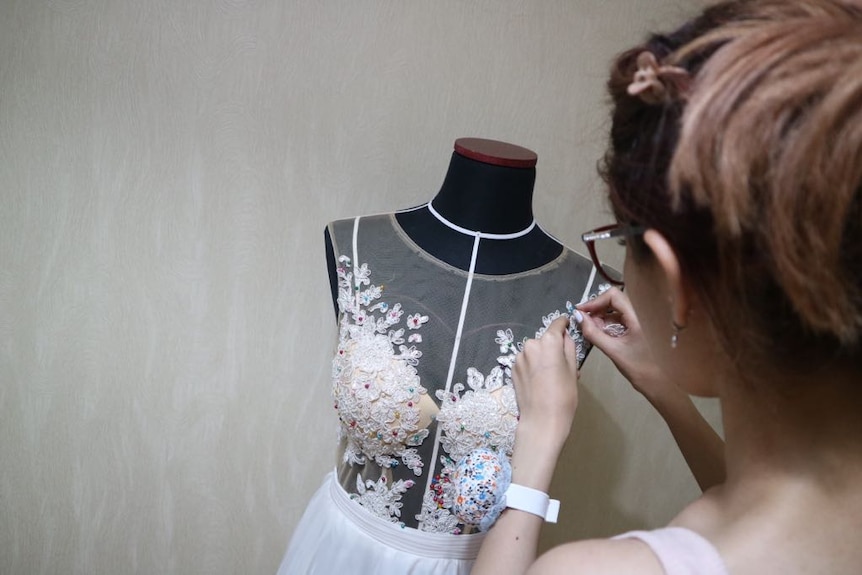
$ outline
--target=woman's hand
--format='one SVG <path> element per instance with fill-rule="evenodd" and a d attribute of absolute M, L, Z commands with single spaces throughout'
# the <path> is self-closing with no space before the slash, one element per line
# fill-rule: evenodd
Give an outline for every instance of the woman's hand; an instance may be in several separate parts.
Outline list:
<path fill-rule="evenodd" d="M 675 393 L 680 391 L 656 365 L 642 331 L 637 317 L 627 296 L 617 288 L 612 288 L 595 298 L 575 307 L 583 313 L 583 320 L 580 325 L 584 337 L 607 355 L 633 387 L 651 400 L 666 393 Z M 613 336 L 604 330 L 611 324 L 621 325 L 626 329 L 622 335 Z"/>
<path fill-rule="evenodd" d="M 528 439 L 531 443 L 540 442 L 530 447 L 544 451 L 544 448 L 561 449 L 570 431 L 578 401 L 577 386 L 577 358 L 574 343 L 567 334 L 568 316 L 562 316 L 551 323 L 541 338 L 526 341 L 522 352 L 517 356 L 513 371 L 513 381 L 517 396 L 520 415 L 518 430 L 519 439 Z"/>
<path fill-rule="evenodd" d="M 614 287 L 600 296 L 576 307 L 583 313 L 581 327 L 584 337 L 604 352 L 636 389 L 644 395 L 657 410 L 667 424 L 698 483 L 704 491 L 725 481 L 724 443 L 696 408 L 685 391 L 673 383 L 662 370 L 656 365 L 637 318 L 627 296 Z M 615 337 L 606 332 L 604 328 L 613 323 L 621 324 L 626 330 Z"/>
<path fill-rule="evenodd" d="M 578 401 L 577 388 L 577 358 L 574 343 L 567 333 L 569 317 L 563 316 L 552 322 L 540 339 L 527 340 L 513 367 L 513 379 L 520 415 L 511 459 L 512 483 L 547 493 L 560 452 L 570 431 Z M 539 535 L 543 519 L 537 515 L 515 509 L 506 509 L 487 535 L 471 572 L 475 575 L 524 574 L 535 559 Z"/>

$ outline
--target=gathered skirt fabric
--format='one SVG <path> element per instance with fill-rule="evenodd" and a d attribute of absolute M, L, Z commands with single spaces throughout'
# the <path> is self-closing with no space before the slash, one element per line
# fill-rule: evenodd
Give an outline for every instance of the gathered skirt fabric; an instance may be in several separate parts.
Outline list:
<path fill-rule="evenodd" d="M 468 575 L 485 534 L 458 535 L 423 532 L 395 524 L 375 516 L 351 499 L 338 483 L 334 473 L 329 473 L 321 486 L 312 498 L 296 528 L 278 571 L 278 575 L 368 575 L 372 574 L 415 575 Z"/>

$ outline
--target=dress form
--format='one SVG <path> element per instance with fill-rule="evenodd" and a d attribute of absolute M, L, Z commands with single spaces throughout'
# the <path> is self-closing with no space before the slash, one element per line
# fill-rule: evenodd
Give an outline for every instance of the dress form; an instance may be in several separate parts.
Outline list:
<path fill-rule="evenodd" d="M 562 253 L 563 246 L 534 224 L 532 202 L 537 156 L 531 150 L 508 143 L 478 138 L 459 138 L 455 143 L 448 170 L 442 186 L 428 206 L 396 213 L 395 218 L 406 234 L 421 248 L 433 257 L 461 270 L 469 270 L 474 236 L 452 228 L 485 234 L 517 236 L 512 238 L 483 241 L 477 255 L 475 273 L 489 275 L 507 275 L 535 269 L 552 261 Z M 334 302 L 337 296 L 336 264 L 328 231 L 325 236 L 328 266 Z"/>
<path fill-rule="evenodd" d="M 458 139 L 445 180 L 433 201 L 413 209 L 339 219 L 327 224 L 326 239 L 338 326 L 338 339 L 330 371 L 333 403 L 340 429 L 336 468 L 309 503 L 282 562 L 279 574 L 306 572 L 467 573 L 481 543 L 482 516 L 460 513 L 458 487 L 453 483 L 459 464 L 479 449 L 510 457 L 518 421 L 517 403 L 511 379 L 513 362 L 528 338 L 540 337 L 555 318 L 602 291 L 590 260 L 562 246 L 535 224 L 531 206 L 536 160 L 534 152 L 509 144 L 484 140 Z M 579 365 L 590 348 L 574 324 L 569 327 Z"/>

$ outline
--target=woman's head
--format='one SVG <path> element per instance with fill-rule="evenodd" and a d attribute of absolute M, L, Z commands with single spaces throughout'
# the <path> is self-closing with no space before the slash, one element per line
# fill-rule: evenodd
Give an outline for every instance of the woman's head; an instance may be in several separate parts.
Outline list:
<path fill-rule="evenodd" d="M 779 363 L 800 370 L 834 361 L 862 365 L 862 8 L 858 3 L 817 0 L 753 1 L 726 2 L 712 7 L 673 33 L 656 36 L 620 56 L 613 66 L 609 83 L 613 106 L 611 142 L 601 170 L 609 186 L 611 204 L 618 219 L 658 230 L 674 250 L 685 280 L 695 292 L 727 352 L 750 368 L 753 361 L 771 368 Z M 680 87 L 672 86 L 665 98 L 646 98 L 628 93 L 644 51 L 654 55 L 659 65 L 684 69 L 690 78 Z M 642 240 L 630 243 L 633 259 L 646 263 L 653 256 Z"/>

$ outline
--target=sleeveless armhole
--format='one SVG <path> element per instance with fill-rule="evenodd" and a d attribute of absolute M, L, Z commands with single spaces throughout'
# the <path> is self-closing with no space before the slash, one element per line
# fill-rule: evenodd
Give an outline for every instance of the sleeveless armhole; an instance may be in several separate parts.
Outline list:
<path fill-rule="evenodd" d="M 341 248 L 336 233 L 335 227 L 337 222 L 334 221 L 327 224 L 327 228 L 330 238 L 331 245 L 333 258 L 337 265 L 338 258 L 341 253 Z"/>

